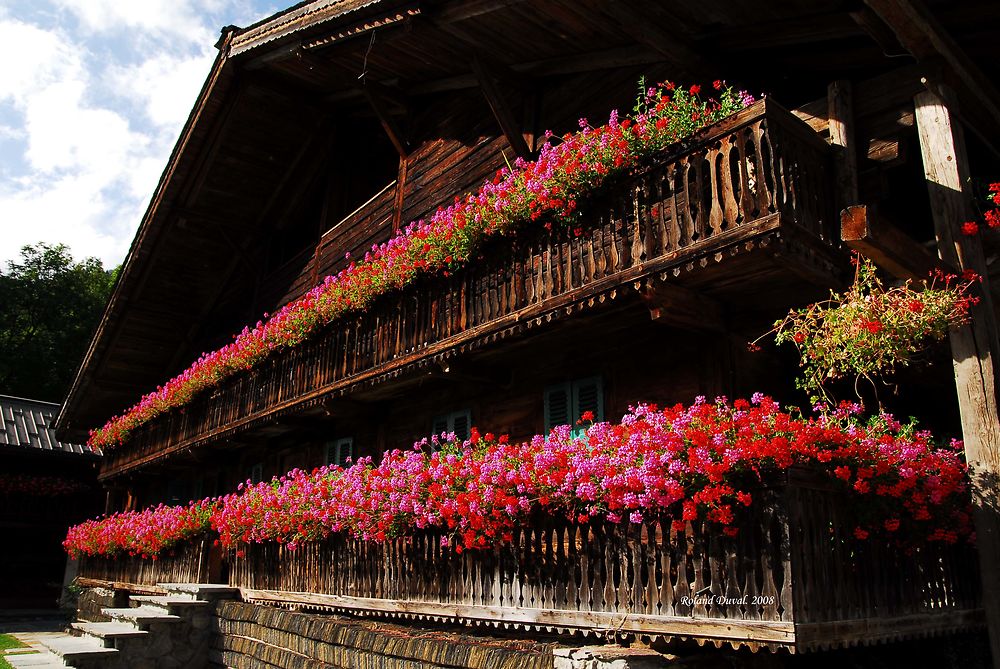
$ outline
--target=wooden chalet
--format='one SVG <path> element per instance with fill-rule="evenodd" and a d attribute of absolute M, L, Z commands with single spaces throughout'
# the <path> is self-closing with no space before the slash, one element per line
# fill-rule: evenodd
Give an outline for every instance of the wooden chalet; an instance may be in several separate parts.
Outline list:
<path fill-rule="evenodd" d="M 906 0 L 661 3 L 653 0 L 313 0 L 245 28 L 225 27 L 210 72 L 137 233 L 108 306 L 57 421 L 60 438 L 76 441 L 257 319 L 300 295 L 402 227 L 475 188 L 510 160 L 535 155 L 546 129 L 559 134 L 633 104 L 638 79 L 707 83 L 723 78 L 766 97 L 588 202 L 583 236 L 562 230 L 526 234 L 515 244 L 489 246 L 473 266 L 447 277 L 422 280 L 206 393 L 143 426 L 101 461 L 100 480 L 110 491 L 108 511 L 222 494 L 247 481 L 407 446 L 433 431 L 479 428 L 524 438 L 593 410 L 598 418 L 616 419 L 635 401 L 689 402 L 697 395 L 745 396 L 759 390 L 793 402 L 796 360 L 773 353 L 749 353 L 746 346 L 788 310 L 824 296 L 850 279 L 848 248 L 860 248 L 897 276 L 919 275 L 940 256 L 956 269 L 973 268 L 992 281 L 996 248 L 957 236 L 972 204 L 970 176 L 995 175 L 1000 133 L 999 7 L 995 2 Z M 85 576 L 136 586 L 165 580 L 227 578 L 247 601 L 379 615 L 692 639 L 804 651 L 983 628 L 985 617 L 975 554 L 960 549 L 918 556 L 842 555 L 825 547 L 824 536 L 850 531 L 833 492 L 807 476 L 791 478 L 737 553 L 719 554 L 711 534 L 695 528 L 686 542 L 649 526 L 628 535 L 556 525 L 524 529 L 509 554 L 446 556 L 432 537 L 373 546 L 343 540 L 290 552 L 274 545 L 209 561 L 208 544 L 152 566 L 89 562 Z M 965 434 L 974 459 L 996 469 L 996 409 L 992 364 L 999 352 L 990 310 L 952 341 L 956 369 L 943 357 L 929 371 L 907 377 L 892 405 L 944 434 Z M 772 595 L 767 607 L 682 605 L 682 594 Z M 983 540 L 984 562 L 1000 555 Z"/>
<path fill-rule="evenodd" d="M 0 595 L 0 609 L 53 609 L 60 599 L 67 560 L 61 544 L 69 527 L 90 517 L 101 510 L 101 492 L 96 480 L 100 455 L 82 444 L 59 441 L 51 425 L 59 408 L 57 404 L 0 395 L 0 524 L 5 550 L 0 551 L 0 575 L 5 585 Z"/>

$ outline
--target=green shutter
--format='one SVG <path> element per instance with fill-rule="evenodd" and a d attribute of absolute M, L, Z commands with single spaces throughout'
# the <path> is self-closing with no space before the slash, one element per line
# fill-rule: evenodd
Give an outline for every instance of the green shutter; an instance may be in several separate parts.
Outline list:
<path fill-rule="evenodd" d="M 604 410 L 603 386 L 601 377 L 591 377 L 573 382 L 573 406 L 574 412 L 572 418 L 574 424 L 578 421 L 584 412 L 591 411 L 595 417 L 595 422 L 604 421 Z"/>
<path fill-rule="evenodd" d="M 348 437 L 346 438 L 341 438 L 331 442 L 327 442 L 325 449 L 325 464 L 330 465 L 334 464 L 345 468 L 349 465 L 348 458 L 353 458 L 353 438 Z"/>
<path fill-rule="evenodd" d="M 544 413 L 545 433 L 548 434 L 555 426 L 571 424 L 572 398 L 571 387 L 569 383 L 565 383 L 547 387 L 544 392 Z"/>
<path fill-rule="evenodd" d="M 435 417 L 432 422 L 432 427 L 431 431 L 432 435 L 440 437 L 441 434 L 449 431 L 448 424 L 449 423 L 447 414 L 441 415 Z"/>
<path fill-rule="evenodd" d="M 471 412 L 467 410 L 455 412 L 449 416 L 450 420 L 449 430 L 455 433 L 457 439 L 463 441 L 469 439 L 471 427 Z"/>

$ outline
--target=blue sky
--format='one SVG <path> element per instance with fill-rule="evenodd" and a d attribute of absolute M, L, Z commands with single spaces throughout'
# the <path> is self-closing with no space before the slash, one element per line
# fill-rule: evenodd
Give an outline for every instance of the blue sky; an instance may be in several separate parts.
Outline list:
<path fill-rule="evenodd" d="M 17 256 L 22 245 L 39 242 L 66 243 L 76 257 L 97 256 L 109 267 L 121 263 L 176 138 L 212 63 L 220 27 L 229 24 L 244 26 L 285 6 L 260 0 L 5 0 L 0 3 L 0 126 L 0 268 Z"/>

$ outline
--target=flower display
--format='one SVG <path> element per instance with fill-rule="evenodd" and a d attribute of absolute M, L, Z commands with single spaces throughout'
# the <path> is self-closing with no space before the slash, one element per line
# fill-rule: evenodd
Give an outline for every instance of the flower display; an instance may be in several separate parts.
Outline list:
<path fill-rule="evenodd" d="M 548 134 L 536 161 L 517 160 L 513 165 L 499 170 L 475 192 L 458 198 L 447 208 L 439 208 L 429 219 L 412 222 L 384 244 L 374 246 L 367 254 L 256 325 L 244 328 L 227 347 L 201 355 L 188 369 L 140 399 L 138 403 L 91 432 L 88 444 L 93 448 L 111 448 L 124 442 L 133 430 L 158 415 L 186 404 L 198 393 L 239 372 L 253 367 L 277 349 L 296 346 L 329 322 L 349 312 L 365 309 L 379 296 L 412 283 L 421 274 L 448 273 L 466 265 L 487 239 L 511 234 L 531 222 L 573 224 L 581 200 L 605 184 L 609 178 L 635 168 L 676 142 L 754 102 L 753 95 L 731 88 L 720 81 L 715 83 L 718 99 L 701 100 L 697 86 L 685 89 L 668 82 L 642 91 L 632 115 L 622 119 L 613 111 L 608 122 L 595 128 L 582 118 L 579 131 L 558 138 Z"/>
<path fill-rule="evenodd" d="M 161 505 L 141 511 L 131 511 L 116 513 L 100 519 L 90 520 L 70 528 L 63 544 L 69 554 L 75 559 L 84 555 L 112 557 L 127 555 L 153 559 L 163 552 L 184 541 L 204 534 L 210 527 L 210 518 L 216 502 L 209 500 L 203 500 L 183 506 L 171 506 Z"/>
<path fill-rule="evenodd" d="M 772 329 L 778 344 L 791 342 L 799 351 L 802 374 L 796 385 L 809 393 L 812 401 L 830 403 L 831 399 L 825 385 L 830 380 L 853 376 L 872 380 L 907 364 L 931 344 L 944 338 L 950 328 L 967 321 L 970 307 L 979 300 L 970 291 L 979 278 L 973 273 L 957 276 L 938 271 L 932 278 L 918 283 L 908 281 L 899 286 L 886 288 L 880 279 L 872 262 L 859 254 L 855 254 L 856 275 L 853 285 L 844 293 L 832 293 L 828 299 L 791 312 Z"/>
<path fill-rule="evenodd" d="M 739 534 L 739 510 L 753 504 L 762 484 L 774 483 L 791 466 L 806 466 L 824 472 L 847 492 L 858 516 L 857 537 L 877 533 L 911 541 L 956 541 L 971 534 L 966 472 L 959 441 L 936 447 L 928 433 L 883 414 L 862 420 L 859 405 L 846 404 L 816 417 L 806 417 L 758 394 L 749 400 L 699 399 L 689 406 L 636 405 L 617 423 L 594 423 L 578 438 L 565 425 L 521 443 L 473 430 L 469 440 L 457 441 L 452 433 L 423 440 L 412 449 L 387 451 L 378 465 L 365 458 L 345 469 L 332 465 L 309 471 L 295 470 L 266 482 L 244 484 L 233 494 L 184 507 L 161 507 L 140 513 L 118 514 L 71 529 L 64 546 L 73 554 L 152 554 L 194 534 L 212 529 L 225 547 L 235 548 L 251 542 L 281 542 L 292 548 L 337 533 L 374 542 L 436 528 L 458 550 L 481 549 L 512 541 L 513 531 L 541 512 L 576 522 L 642 523 L 645 519 L 666 518 L 676 523 L 705 518 L 729 536 Z"/>
<path fill-rule="evenodd" d="M 91 490 L 92 486 L 82 482 L 57 476 L 38 476 L 23 474 L 0 474 L 0 496 L 11 496 L 18 495 L 32 497 L 59 497 L 77 494 Z"/>

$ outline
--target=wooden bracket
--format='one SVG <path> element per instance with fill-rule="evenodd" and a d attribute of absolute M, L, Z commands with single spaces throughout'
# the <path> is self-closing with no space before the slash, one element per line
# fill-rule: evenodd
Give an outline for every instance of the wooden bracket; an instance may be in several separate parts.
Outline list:
<path fill-rule="evenodd" d="M 521 158 L 528 159 L 531 153 L 520 128 L 516 121 L 513 113 L 503 96 L 497 82 L 511 76 L 503 74 L 499 67 L 487 65 L 478 55 L 473 58 L 473 67 L 480 87 L 504 135 L 515 152 Z"/>
<path fill-rule="evenodd" d="M 943 268 L 952 273 L 957 273 L 956 269 L 947 266 L 929 251 L 898 228 L 875 214 L 872 208 L 864 205 L 847 207 L 841 213 L 841 238 L 847 246 L 863 254 L 897 278 L 919 280 L 928 278 L 935 269 Z"/>
<path fill-rule="evenodd" d="M 364 95 L 379 120 L 389 139 L 398 153 L 401 159 L 405 160 L 409 152 L 409 145 L 395 118 L 389 113 L 389 105 L 391 101 L 395 101 L 397 105 L 406 109 L 405 103 L 400 102 L 387 88 L 366 78 L 363 82 L 363 89 Z"/>
<path fill-rule="evenodd" d="M 678 285 L 661 283 L 642 292 L 641 296 L 649 311 L 651 319 L 655 322 L 682 329 L 696 331 L 723 332 L 727 330 L 724 310 L 718 302 L 700 293 Z"/>

